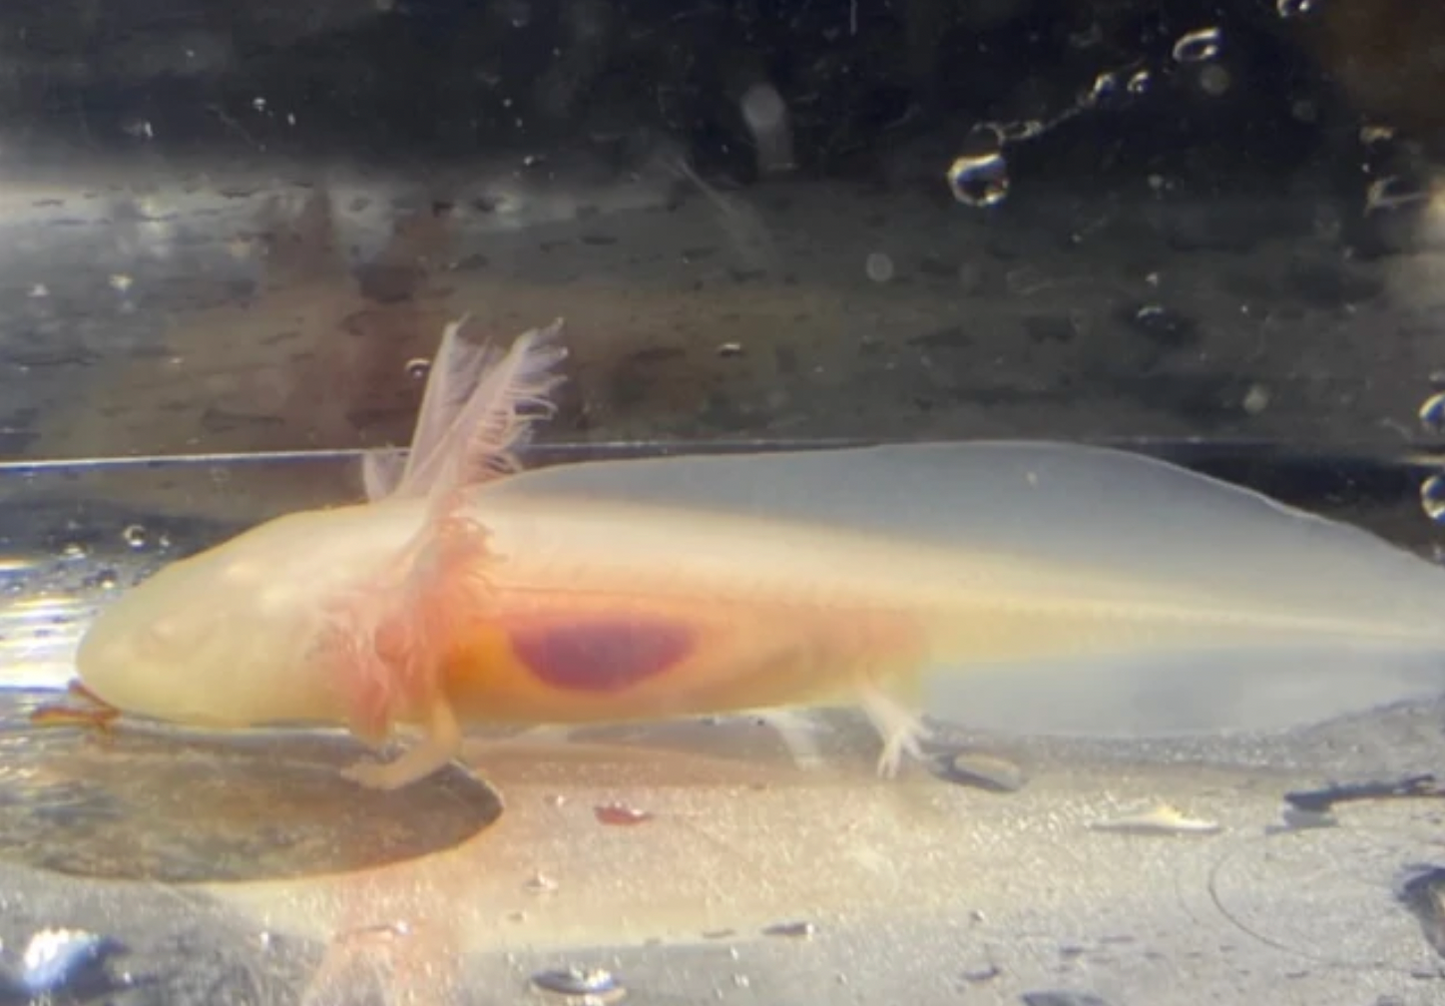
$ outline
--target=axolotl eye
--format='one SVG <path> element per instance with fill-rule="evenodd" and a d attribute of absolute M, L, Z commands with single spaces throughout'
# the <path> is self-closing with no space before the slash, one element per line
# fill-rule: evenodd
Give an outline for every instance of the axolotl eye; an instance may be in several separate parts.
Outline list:
<path fill-rule="evenodd" d="M 217 613 L 203 602 L 194 606 L 167 614 L 156 618 L 135 634 L 133 644 L 135 655 L 141 659 L 160 662 L 171 660 L 183 653 L 194 653 L 206 645 L 221 627 L 218 623 Z"/>
<path fill-rule="evenodd" d="M 166 617 L 155 621 L 148 625 L 139 635 L 139 647 L 143 653 L 150 654 L 175 644 L 180 638 L 180 628 L 176 620 L 172 617 Z"/>

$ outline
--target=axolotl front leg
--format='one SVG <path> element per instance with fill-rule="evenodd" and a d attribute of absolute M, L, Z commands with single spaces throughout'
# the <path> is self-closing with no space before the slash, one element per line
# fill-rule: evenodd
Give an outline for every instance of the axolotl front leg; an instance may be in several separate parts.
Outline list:
<path fill-rule="evenodd" d="M 397 759 L 386 763 L 363 761 L 343 771 L 345 778 L 370 788 L 397 789 L 427 777 L 458 758 L 462 745 L 462 728 L 444 688 L 450 647 L 486 602 L 487 533 L 481 525 L 452 511 L 430 520 L 414 541 L 379 574 L 333 601 L 326 613 L 326 627 L 316 654 L 345 703 L 352 733 L 375 745 L 385 740 L 399 721 L 420 725 L 423 735 Z"/>
<path fill-rule="evenodd" d="M 447 650 L 487 602 L 487 529 L 462 515 L 468 491 L 519 470 L 512 452 L 529 438 L 532 425 L 555 411 L 549 395 L 562 379 L 557 370 L 567 353 L 557 342 L 562 322 L 523 334 L 504 357 L 459 339 L 465 319 L 447 327 L 430 373 L 409 454 L 403 467 L 386 451 L 366 455 L 365 482 L 370 503 L 393 501 L 422 508 L 422 528 L 406 548 L 371 579 L 335 600 L 328 611 L 319 656 L 347 703 L 354 734 L 375 741 L 384 739 L 399 718 L 422 725 L 423 739 L 390 764 L 363 763 L 346 770 L 345 777 L 372 788 L 395 789 L 428 776 L 459 756 L 462 729 L 445 692 Z"/>

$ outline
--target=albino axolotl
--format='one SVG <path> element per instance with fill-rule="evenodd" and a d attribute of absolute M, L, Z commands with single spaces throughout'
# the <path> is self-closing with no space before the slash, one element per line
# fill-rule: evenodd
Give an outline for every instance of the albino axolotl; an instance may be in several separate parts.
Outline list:
<path fill-rule="evenodd" d="M 104 609 L 83 640 L 76 659 L 83 688 L 120 711 L 202 727 L 337 723 L 375 743 L 400 726 L 420 727 L 420 739 L 389 764 L 366 760 L 346 773 L 361 784 L 394 789 L 427 776 L 456 758 L 469 722 L 552 726 L 846 704 L 862 708 L 882 735 L 881 772 L 891 775 L 906 755 L 921 756 L 925 714 L 991 728 L 1108 735 L 1286 727 L 1445 690 L 1445 570 L 1357 529 L 1290 509 L 1254 493 L 1130 452 L 1043 442 L 926 443 L 807 451 L 593 461 L 522 471 L 516 456 L 537 420 L 549 415 L 562 361 L 561 322 L 520 336 L 505 355 L 462 338 L 460 321 L 448 327 L 430 373 L 409 453 L 370 452 L 364 465 L 367 502 L 282 516 L 161 571 Z"/>

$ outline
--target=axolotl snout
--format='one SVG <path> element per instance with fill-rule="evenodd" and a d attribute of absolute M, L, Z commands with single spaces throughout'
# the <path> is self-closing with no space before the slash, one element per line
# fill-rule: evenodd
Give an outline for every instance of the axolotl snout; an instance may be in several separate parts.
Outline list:
<path fill-rule="evenodd" d="M 560 324 L 523 334 L 505 355 L 467 341 L 449 325 L 429 378 L 410 452 L 366 457 L 366 503 L 284 516 L 165 569 L 107 607 L 84 638 L 76 660 L 82 683 L 102 700 L 128 713 L 221 728 L 280 723 L 341 723 L 374 742 L 401 725 L 419 726 L 423 738 L 392 763 L 359 765 L 348 774 L 366 785 L 396 787 L 426 776 L 457 756 L 466 723 L 572 724 L 839 704 L 861 706 L 883 737 L 882 772 L 923 751 L 924 713 L 988 728 L 1116 736 L 1289 726 L 1445 691 L 1445 571 L 1378 538 L 1174 466 L 1127 452 L 1040 442 L 921 443 L 835 450 L 593 461 L 521 472 L 514 453 L 549 410 L 561 363 Z"/>
<path fill-rule="evenodd" d="M 275 722 L 336 720 L 336 682 L 325 680 L 312 660 L 325 619 L 315 600 L 372 575 L 415 533 L 416 515 L 404 507 L 374 507 L 293 513 L 264 524 L 216 548 L 171 564 L 109 605 L 84 636 L 76 657 L 81 680 L 91 692 L 117 707 L 160 719 L 200 726 L 239 727 Z"/>

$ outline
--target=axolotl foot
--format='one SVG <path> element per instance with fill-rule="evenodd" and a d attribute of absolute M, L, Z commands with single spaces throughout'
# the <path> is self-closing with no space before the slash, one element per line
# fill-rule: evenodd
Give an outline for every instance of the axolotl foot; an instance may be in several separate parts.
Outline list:
<path fill-rule="evenodd" d="M 403 788 L 430 776 L 444 768 L 453 760 L 455 752 L 432 744 L 429 740 L 424 740 L 390 762 L 360 761 L 340 771 L 342 777 L 368 789 L 385 790 L 394 790 Z"/>
<path fill-rule="evenodd" d="M 381 790 L 396 790 L 420 781 L 443 769 L 457 758 L 461 748 L 461 735 L 460 728 L 449 706 L 439 700 L 433 709 L 425 736 L 391 762 L 360 761 L 341 771 L 342 777 L 365 788 Z"/>
<path fill-rule="evenodd" d="M 925 757 L 922 745 L 932 734 L 921 720 L 892 697 L 874 686 L 866 686 L 861 691 L 860 699 L 863 710 L 882 740 L 883 748 L 877 763 L 877 774 L 884 779 L 897 777 L 906 755 L 922 762 Z"/>
<path fill-rule="evenodd" d="M 101 699 L 81 682 L 73 681 L 67 687 L 67 692 L 81 703 L 82 707 L 59 704 L 48 704 L 37 707 L 31 714 L 29 718 L 32 723 L 39 726 L 62 725 L 77 725 L 103 732 L 109 730 L 112 724 L 120 715 L 120 710 Z"/>

